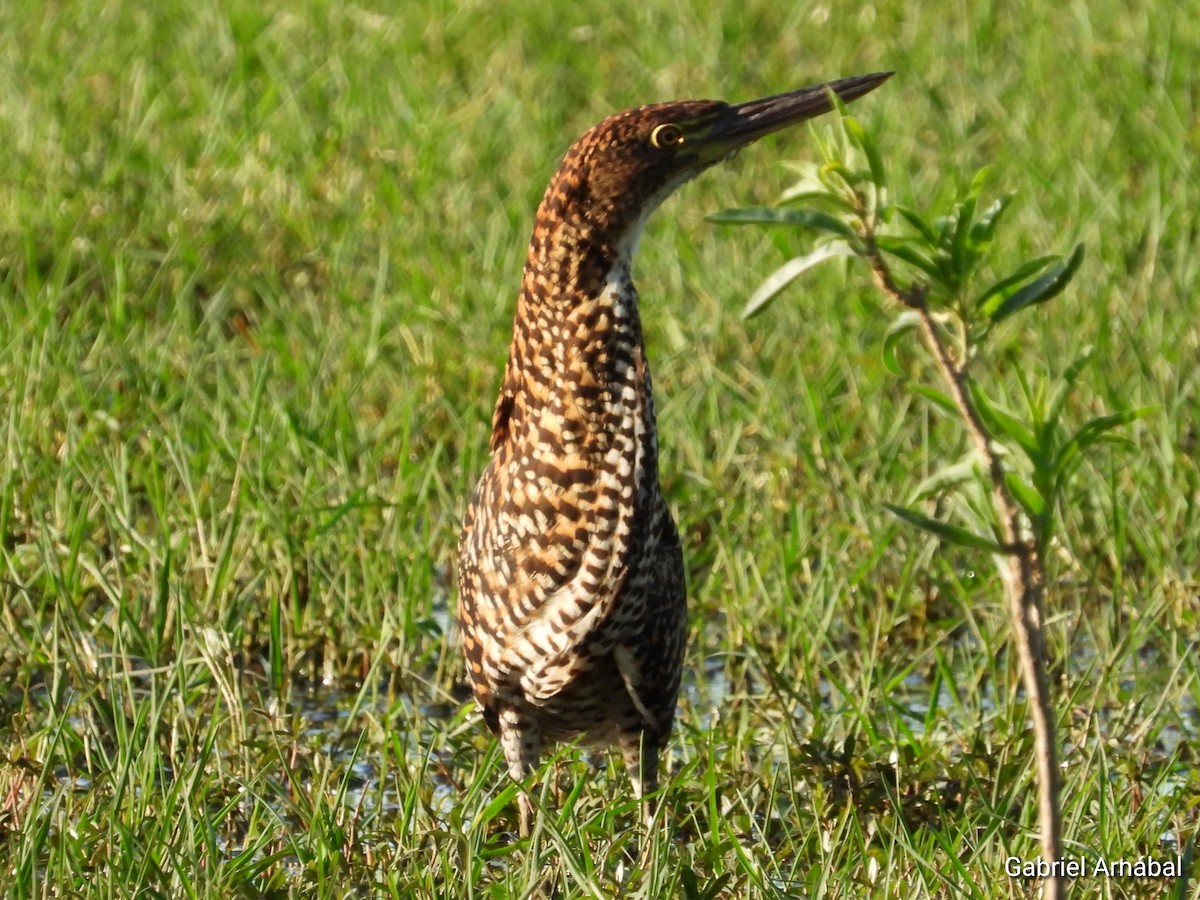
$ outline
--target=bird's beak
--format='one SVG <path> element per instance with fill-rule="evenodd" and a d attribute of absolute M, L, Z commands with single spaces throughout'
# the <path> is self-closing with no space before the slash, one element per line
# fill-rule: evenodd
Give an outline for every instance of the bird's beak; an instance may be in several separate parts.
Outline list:
<path fill-rule="evenodd" d="M 883 72 L 845 78 L 763 98 L 732 105 L 723 111 L 707 133 L 697 141 L 701 148 L 701 161 L 717 161 L 766 135 L 829 111 L 834 107 L 831 92 L 847 103 L 867 94 L 892 76 L 894 72 Z"/>

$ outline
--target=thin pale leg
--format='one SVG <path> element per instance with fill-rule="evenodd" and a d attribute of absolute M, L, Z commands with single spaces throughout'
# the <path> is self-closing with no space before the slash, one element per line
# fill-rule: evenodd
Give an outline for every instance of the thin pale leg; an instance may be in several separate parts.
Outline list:
<path fill-rule="evenodd" d="M 619 741 L 623 758 L 635 797 L 641 801 L 642 816 L 647 828 L 652 828 L 655 824 L 653 803 L 645 798 L 658 789 L 658 764 L 659 748 L 643 733 L 622 734 Z"/>
<path fill-rule="evenodd" d="M 523 785 L 518 796 L 519 820 L 519 835 L 527 838 L 531 832 L 533 805 L 525 783 L 533 772 L 540 754 L 541 736 L 537 725 L 517 709 L 505 708 L 500 712 L 500 741 L 510 777 Z"/>

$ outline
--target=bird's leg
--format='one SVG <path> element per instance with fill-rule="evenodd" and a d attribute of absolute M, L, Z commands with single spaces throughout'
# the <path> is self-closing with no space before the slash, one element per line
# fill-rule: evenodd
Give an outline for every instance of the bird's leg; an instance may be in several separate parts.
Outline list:
<path fill-rule="evenodd" d="M 519 835 L 527 838 L 531 832 L 533 806 L 526 782 L 532 773 L 540 753 L 541 737 L 539 727 L 522 710 L 507 706 L 499 713 L 500 739 L 510 777 L 521 784 L 518 800 L 519 816 Z"/>
<path fill-rule="evenodd" d="M 641 801 L 642 816 L 647 828 L 652 828 L 655 823 L 653 803 L 645 798 L 658 789 L 658 763 L 659 747 L 643 732 L 634 732 L 621 735 L 619 742 L 625 764 L 636 798 Z"/>

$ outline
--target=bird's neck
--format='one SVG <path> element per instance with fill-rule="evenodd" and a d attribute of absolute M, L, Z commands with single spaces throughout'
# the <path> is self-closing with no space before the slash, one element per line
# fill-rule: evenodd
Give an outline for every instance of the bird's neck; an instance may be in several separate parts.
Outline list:
<path fill-rule="evenodd" d="M 631 275 L 632 260 L 641 231 L 641 221 L 623 229 L 600 228 L 590 222 L 547 209 L 545 200 L 529 248 L 518 306 L 512 351 L 524 368 L 544 382 L 576 375 L 605 384 L 626 381 L 633 373 L 627 368 L 634 355 L 644 362 L 644 346 L 636 292 Z"/>
<path fill-rule="evenodd" d="M 551 266 L 528 264 L 518 307 L 511 354 L 530 377 L 527 388 L 538 394 L 537 386 L 552 385 L 546 401 L 561 394 L 588 397 L 597 390 L 614 391 L 621 387 L 633 388 L 639 397 L 650 392 L 637 294 L 627 260 L 618 256 L 569 254 L 553 261 Z"/>
<path fill-rule="evenodd" d="M 630 273 L 631 244 L 624 241 L 588 241 L 585 236 L 573 235 L 571 239 L 539 243 L 535 234 L 527 262 L 501 404 L 510 396 L 508 440 L 533 443 L 554 455 L 602 459 L 616 454 L 629 459 L 643 485 L 657 484 L 657 446 L 654 409 L 636 292 Z"/>

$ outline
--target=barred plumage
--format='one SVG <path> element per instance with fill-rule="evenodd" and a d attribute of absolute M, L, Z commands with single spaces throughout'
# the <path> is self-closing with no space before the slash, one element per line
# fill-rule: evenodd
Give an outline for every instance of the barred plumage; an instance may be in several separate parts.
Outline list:
<path fill-rule="evenodd" d="M 651 384 L 631 268 L 642 226 L 652 211 L 681 184 L 765 134 L 831 109 L 830 90 L 848 102 L 870 91 L 890 75 L 886 73 L 847 79 L 734 106 L 715 101 L 687 101 L 642 107 L 611 116 L 585 133 L 567 152 L 538 209 L 514 323 L 510 353 L 493 419 L 490 460 L 467 510 L 459 550 L 459 624 L 475 698 L 490 729 L 499 736 L 512 778 L 529 776 L 544 742 L 581 736 L 595 745 L 619 744 L 637 797 L 657 788 L 658 756 L 672 729 L 686 638 L 684 569 L 678 533 L 659 488 L 657 435 Z M 521 833 L 529 833 L 530 802 L 521 796 Z"/>

